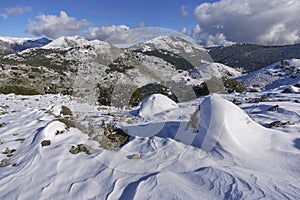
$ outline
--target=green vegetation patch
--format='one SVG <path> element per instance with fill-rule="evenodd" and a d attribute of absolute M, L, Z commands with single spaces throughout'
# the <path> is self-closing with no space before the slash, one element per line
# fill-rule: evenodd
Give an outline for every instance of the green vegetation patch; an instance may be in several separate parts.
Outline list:
<path fill-rule="evenodd" d="M 179 102 L 178 99 L 174 93 L 168 88 L 158 83 L 152 83 L 141 87 L 135 90 L 131 96 L 129 103 L 132 106 L 136 106 L 142 101 L 149 96 L 153 94 L 162 94 L 168 97 L 174 101 L 178 103 Z"/>
<path fill-rule="evenodd" d="M 197 97 L 205 96 L 211 93 L 229 93 L 236 92 L 241 93 L 245 91 L 246 91 L 246 89 L 242 83 L 234 79 L 229 78 L 225 77 L 219 78 L 214 77 L 209 80 L 202 83 L 203 84 L 193 86 L 193 89 Z"/>
<path fill-rule="evenodd" d="M 114 89 L 114 87 L 113 86 L 107 87 L 101 86 L 99 83 L 97 86 L 99 93 L 98 100 L 97 100 L 100 105 L 109 106 L 111 105 L 112 100 L 112 96 Z"/>
<path fill-rule="evenodd" d="M 194 69 L 195 67 L 189 62 L 185 59 L 179 55 L 175 54 L 171 52 L 159 49 L 153 49 L 155 50 L 142 52 L 143 51 L 136 51 L 142 53 L 149 56 L 154 56 L 160 58 L 169 63 L 175 66 L 176 70 L 184 70 L 188 71 Z"/>
<path fill-rule="evenodd" d="M 128 66 L 124 64 L 118 63 L 111 63 L 105 71 L 107 73 L 116 72 L 125 73 L 127 70 L 132 69 L 135 67 L 133 66 Z"/>
<path fill-rule="evenodd" d="M 24 86 L 18 85 L 3 85 L 5 86 L 0 86 L 0 93 L 5 94 L 15 93 L 17 95 L 38 95 L 42 93 L 36 90 L 36 89 Z"/>

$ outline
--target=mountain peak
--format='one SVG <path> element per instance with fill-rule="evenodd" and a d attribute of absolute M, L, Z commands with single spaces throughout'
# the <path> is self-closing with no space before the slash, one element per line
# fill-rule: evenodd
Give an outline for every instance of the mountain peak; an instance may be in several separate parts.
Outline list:
<path fill-rule="evenodd" d="M 44 46 L 43 48 L 48 49 L 65 48 L 71 48 L 79 45 L 80 44 L 88 42 L 88 40 L 87 40 L 82 37 L 76 35 L 74 36 L 63 36 L 56 39 L 50 43 Z"/>

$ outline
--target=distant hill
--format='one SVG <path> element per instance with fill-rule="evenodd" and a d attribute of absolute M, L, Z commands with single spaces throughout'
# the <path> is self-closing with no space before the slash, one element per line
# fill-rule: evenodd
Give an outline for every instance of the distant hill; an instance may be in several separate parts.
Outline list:
<path fill-rule="evenodd" d="M 251 44 L 236 44 L 229 46 L 222 46 L 209 48 L 209 54 L 215 62 L 218 62 L 229 66 L 235 68 L 240 68 L 248 72 L 252 72 L 282 60 L 293 59 L 293 58 L 300 59 L 300 44 L 289 45 L 281 46 L 266 46 Z"/>

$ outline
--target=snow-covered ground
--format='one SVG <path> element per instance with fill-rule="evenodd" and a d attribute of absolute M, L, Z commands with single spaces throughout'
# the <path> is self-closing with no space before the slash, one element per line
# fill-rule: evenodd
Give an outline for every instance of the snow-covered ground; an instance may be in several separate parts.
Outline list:
<path fill-rule="evenodd" d="M 177 104 L 165 96 L 155 95 L 148 98 L 139 106 L 129 110 L 108 107 L 92 106 L 78 101 L 71 96 L 54 95 L 32 96 L 0 95 L 0 199 L 179 199 L 297 199 L 300 195 L 300 114 L 299 93 L 281 93 L 282 89 L 278 88 L 261 93 L 232 94 L 220 96 L 216 94 L 184 103 Z M 92 140 L 86 132 L 98 130 L 103 123 L 111 123 L 124 130 L 130 135 L 129 142 L 113 151 L 101 148 L 98 141 Z M 82 143 L 86 149 L 76 155 L 69 151 L 80 146 Z M 281 121 L 280 125 L 268 128 L 274 121 Z M 73 113 L 64 111 L 67 106 Z M 228 100 L 239 102 L 238 106 Z"/>
<path fill-rule="evenodd" d="M 269 66 L 253 72 L 238 78 L 238 80 L 242 81 L 246 87 L 252 87 L 259 90 L 267 90 L 276 88 L 281 86 L 288 85 L 292 85 L 298 83 L 300 80 L 300 60 L 298 59 L 293 59 L 289 60 L 284 60 L 273 64 Z"/>

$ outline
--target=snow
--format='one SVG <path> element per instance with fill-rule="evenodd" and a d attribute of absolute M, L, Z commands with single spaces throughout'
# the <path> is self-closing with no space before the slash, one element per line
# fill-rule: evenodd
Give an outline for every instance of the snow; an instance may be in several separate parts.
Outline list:
<path fill-rule="evenodd" d="M 275 63 L 271 65 L 254 72 L 250 73 L 238 78 L 238 80 L 242 81 L 246 87 L 252 87 L 261 90 L 267 90 L 277 88 L 280 86 L 285 85 L 292 85 L 297 83 L 300 82 L 300 77 L 299 73 L 300 69 L 300 60 L 298 59 L 292 59 L 290 60 L 286 60 L 279 62 Z"/>
<path fill-rule="evenodd" d="M 88 42 L 87 40 L 79 36 L 75 36 L 77 35 L 73 36 L 64 36 L 60 37 L 48 44 L 43 47 L 45 49 L 50 49 L 65 48 L 69 48 L 74 47 L 80 44 L 82 44 Z"/>
<path fill-rule="evenodd" d="M 170 109 L 179 107 L 178 106 L 177 103 L 172 100 L 169 98 L 161 94 L 154 94 L 144 99 L 140 106 L 140 108 L 138 112 L 140 116 L 144 118 L 148 118 L 152 117 L 157 114 Z"/>
<path fill-rule="evenodd" d="M 1 40 L 10 44 L 22 44 L 30 40 L 35 40 L 38 38 L 21 38 L 6 36 L 0 36 L 0 40 Z"/>
<path fill-rule="evenodd" d="M 266 93 L 253 93 L 222 95 L 213 94 L 204 98 L 178 104 L 164 96 L 155 94 L 143 101 L 137 109 L 139 115 L 133 115 L 135 110 L 122 110 L 111 107 L 97 107 L 78 102 L 75 98 L 61 95 L 19 96 L 12 94 L 0 96 L 0 152 L 15 150 L 10 154 L 0 154 L 0 161 L 7 159 L 7 165 L 0 167 L 0 199 L 49 199 L 55 196 L 61 199 L 227 199 L 297 199 L 300 194 L 299 176 L 300 150 L 299 144 L 300 114 L 299 104 L 293 101 L 299 98 L 297 93 L 285 94 L 271 89 L 268 102 L 251 103 L 251 99 L 255 99 Z M 60 115 L 62 105 L 70 107 L 77 122 L 83 125 L 94 124 L 95 128 L 101 125 L 102 121 L 116 123 L 131 135 L 130 141 L 116 150 L 106 150 L 100 147 L 97 141 L 90 140 L 88 135 L 76 128 L 69 128 L 57 119 L 65 116 Z M 83 143 L 93 150 L 91 155 L 83 153 L 73 154 L 69 152 L 70 148 Z M 276 120 L 290 121 L 295 124 L 271 129 L 264 125 Z M 238 106 L 227 100 L 237 98 L 242 104 Z M 42 147 L 41 141 L 50 140 L 52 144 Z M 274 105 L 279 105 L 278 111 L 267 111 Z"/>
<path fill-rule="evenodd" d="M 242 74 L 241 73 L 235 69 L 232 68 L 227 66 L 220 63 L 208 63 L 203 65 L 202 65 L 191 71 L 189 73 L 190 80 L 188 84 L 194 85 L 197 84 L 201 84 L 201 83 L 210 79 L 214 77 L 220 78 L 223 77 L 229 77 L 233 78 L 238 77 Z"/>
<path fill-rule="evenodd" d="M 189 40 L 187 40 L 184 42 L 180 41 L 184 39 L 182 39 L 170 36 L 161 36 L 154 38 L 144 43 L 147 44 L 154 44 L 157 49 L 173 50 L 176 52 L 173 53 L 180 53 L 180 51 L 178 49 L 177 52 L 175 49 L 179 47 L 183 48 L 183 50 L 187 53 L 193 53 L 195 49 L 203 51 L 207 51 L 206 50 L 198 45 L 196 45 L 192 43 L 190 43 L 191 45 L 189 46 L 184 44 Z M 186 37 L 184 40 L 187 39 Z M 147 47 L 146 45 L 145 47 Z"/>
<path fill-rule="evenodd" d="M 148 97 L 138 106 L 132 109 L 98 106 L 87 104 L 95 101 L 96 96 L 86 96 L 81 99 L 69 96 L 55 95 L 20 96 L 12 94 L 0 96 L 0 199 L 49 199 L 55 196 L 59 199 L 233 199 L 297 199 L 300 195 L 299 179 L 300 175 L 300 116 L 299 97 L 300 89 L 294 85 L 299 82 L 299 60 L 295 59 L 277 63 L 254 73 L 239 78 L 251 87 L 257 85 L 264 91 L 260 93 L 228 94 L 224 95 L 212 94 L 208 96 L 181 103 L 177 103 L 162 94 L 155 94 Z M 158 58 L 137 54 L 142 61 L 141 66 L 117 78 L 122 83 L 134 83 L 136 87 L 158 80 L 167 81 L 172 80 L 177 81 L 191 79 L 190 83 L 200 83 L 214 76 L 220 77 L 226 75 L 233 77 L 240 77 L 240 72 L 219 63 L 207 63 L 190 72 L 179 72 L 170 65 Z M 97 83 L 104 77 L 106 63 L 102 63 L 105 59 L 109 63 L 124 52 L 107 43 L 96 40 L 90 42 L 76 36 L 59 38 L 43 48 L 73 48 L 66 55 L 66 60 L 76 58 L 82 62 L 79 75 L 74 84 L 74 88 L 88 88 L 94 86 L 92 82 L 83 87 L 82 76 L 88 79 L 85 73 L 89 71 L 91 75 L 100 74 Z M 114 150 L 106 150 L 91 136 L 105 137 L 101 131 L 103 124 L 112 124 L 126 132 L 130 137 L 126 144 Z M 170 38 L 162 37 L 148 41 L 162 48 L 173 48 L 166 45 Z M 84 153 L 72 154 L 70 148 L 85 144 L 91 154 Z M 289 122 L 279 127 L 265 128 L 274 121 Z M 63 116 L 62 105 L 71 109 L 73 116 Z M 99 55 L 105 52 L 114 52 L 104 59 Z M 116 87 L 114 92 L 124 92 L 124 87 Z M 183 46 L 186 53 L 191 53 L 193 49 Z M 42 146 L 42 141 L 50 141 L 50 146 Z M 234 99 L 242 104 L 237 106 L 230 101 Z M 273 112 L 268 109 L 277 105 L 278 109 Z M 179 46 L 184 44 L 178 41 L 173 44 Z M 180 87 L 177 92 L 186 93 Z M 289 93 L 281 93 L 288 89 Z"/>
<path fill-rule="evenodd" d="M 256 123 L 242 110 L 239 107 L 232 103 L 224 100 L 223 98 L 215 94 L 214 93 L 209 100 L 214 112 L 210 114 L 212 116 L 210 122 L 212 124 L 204 124 L 204 127 L 209 127 L 213 126 L 213 128 L 218 127 L 215 124 L 221 123 L 222 128 L 220 128 L 220 137 L 218 141 L 222 147 L 228 151 L 243 150 L 253 154 L 254 153 L 263 152 L 262 150 L 268 149 L 270 145 L 270 138 L 273 130 L 267 129 Z M 204 121 L 208 113 L 204 112 L 202 116 L 204 117 Z M 216 138 L 216 131 L 212 132 L 214 138 Z M 202 120 L 200 116 L 200 124 Z"/>

